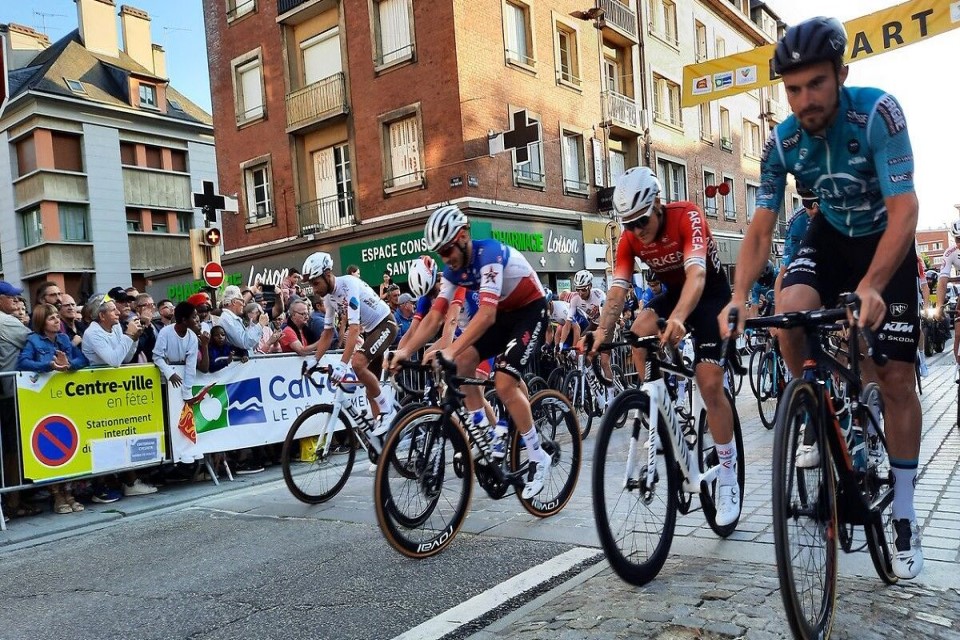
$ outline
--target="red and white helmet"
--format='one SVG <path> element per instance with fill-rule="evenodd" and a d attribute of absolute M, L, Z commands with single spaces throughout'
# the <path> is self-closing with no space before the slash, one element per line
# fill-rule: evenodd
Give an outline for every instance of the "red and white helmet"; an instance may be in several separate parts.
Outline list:
<path fill-rule="evenodd" d="M 412 294 L 418 298 L 428 294 L 434 287 L 436 283 L 438 274 L 438 267 L 433 258 L 427 255 L 422 255 L 413 262 L 410 268 L 408 276 L 408 283 Z"/>

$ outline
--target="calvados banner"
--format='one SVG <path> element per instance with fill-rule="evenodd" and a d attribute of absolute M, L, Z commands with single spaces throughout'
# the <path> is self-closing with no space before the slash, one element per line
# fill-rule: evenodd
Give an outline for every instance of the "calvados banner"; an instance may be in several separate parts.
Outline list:
<path fill-rule="evenodd" d="M 910 45 L 960 27 L 960 0 L 913 0 L 845 22 L 848 40 L 846 62 L 854 62 Z M 781 79 L 772 71 L 770 63 L 775 48 L 772 43 L 748 51 L 684 67 L 682 107 L 691 107 L 706 102 L 771 85 Z"/>
<path fill-rule="evenodd" d="M 25 372 L 17 374 L 17 396 L 24 478 L 29 482 L 43 482 L 128 469 L 162 462 L 166 455 L 165 423 L 159 370 L 152 365 L 87 369 L 73 372 L 40 374 Z"/>

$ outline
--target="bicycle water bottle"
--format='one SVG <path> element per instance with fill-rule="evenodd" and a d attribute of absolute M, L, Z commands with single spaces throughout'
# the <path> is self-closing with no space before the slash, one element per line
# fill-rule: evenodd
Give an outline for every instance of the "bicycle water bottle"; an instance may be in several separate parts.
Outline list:
<path fill-rule="evenodd" d="M 851 427 L 847 436 L 847 443 L 855 469 L 863 471 L 867 469 L 867 462 L 866 445 L 864 439 L 863 428 L 858 419 L 851 420 Z"/>
<path fill-rule="evenodd" d="M 491 444 L 491 448 L 492 456 L 496 459 L 501 459 L 505 457 L 506 453 L 506 438 L 509 431 L 507 420 L 505 416 L 501 416 L 495 426 L 491 427 L 488 432 L 488 438 Z"/>
<path fill-rule="evenodd" d="M 471 418 L 468 422 L 468 429 L 475 448 L 485 454 L 489 454 L 491 445 L 490 440 L 492 431 L 488 430 L 486 422 L 486 416 L 482 409 L 474 412 Z"/>

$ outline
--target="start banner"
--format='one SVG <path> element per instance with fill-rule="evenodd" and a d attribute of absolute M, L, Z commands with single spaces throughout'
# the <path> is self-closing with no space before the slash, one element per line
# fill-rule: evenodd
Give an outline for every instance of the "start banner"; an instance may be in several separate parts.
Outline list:
<path fill-rule="evenodd" d="M 960 27 L 960 0 L 912 0 L 845 22 L 848 40 L 846 62 L 854 62 L 913 44 Z M 772 71 L 770 63 L 774 49 L 773 43 L 740 53 L 684 67 L 683 76 L 682 107 L 691 107 L 712 100 L 771 85 L 781 79 Z"/>
<path fill-rule="evenodd" d="M 43 482 L 128 469 L 162 462 L 166 458 L 165 419 L 159 370 L 153 364 L 114 368 L 95 368 L 66 373 L 38 373 L 21 372 L 17 374 L 17 395 L 24 479 L 28 482 Z"/>

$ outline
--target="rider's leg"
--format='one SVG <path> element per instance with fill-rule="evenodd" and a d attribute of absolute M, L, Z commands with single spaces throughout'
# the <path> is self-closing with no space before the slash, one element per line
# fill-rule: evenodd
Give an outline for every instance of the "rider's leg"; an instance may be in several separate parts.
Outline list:
<path fill-rule="evenodd" d="M 805 311 L 819 308 L 821 304 L 820 296 L 816 289 L 808 285 L 802 284 L 795 284 L 782 288 L 781 297 L 777 301 L 778 313 L 784 313 L 795 311 Z M 806 346 L 804 333 L 802 329 L 786 329 L 779 332 L 779 342 L 782 354 L 794 378 L 801 375 Z"/>
<path fill-rule="evenodd" d="M 364 353 L 358 351 L 353 354 L 351 362 L 359 382 L 364 385 L 364 389 L 366 394 L 375 419 L 382 413 L 386 413 L 390 411 L 390 399 L 385 397 L 379 385 L 379 378 L 375 373 L 370 370 L 370 362 Z"/>
<path fill-rule="evenodd" d="M 651 308 L 645 308 L 639 312 L 630 329 L 636 336 L 647 336 L 655 334 L 657 331 L 656 323 L 657 319 L 657 313 Z M 645 373 L 647 350 L 639 348 L 631 348 L 631 355 L 637 374 L 637 387 L 641 386 L 645 381 Z"/>
<path fill-rule="evenodd" d="M 723 369 L 713 362 L 699 362 L 695 368 L 696 378 L 705 407 L 710 431 L 713 438 L 720 466 L 715 495 L 716 523 L 721 526 L 728 526 L 737 521 L 740 515 L 742 500 L 738 483 L 737 456 L 737 447 L 733 432 L 733 415 L 723 387 Z"/>
<path fill-rule="evenodd" d="M 916 519 L 913 501 L 921 432 L 921 408 L 915 389 L 915 373 L 912 363 L 890 360 L 883 366 L 876 369 L 880 382 L 880 387 L 885 406 L 884 425 L 891 465 L 896 480 L 894 494 L 893 519 L 906 518 L 912 520 Z"/>

